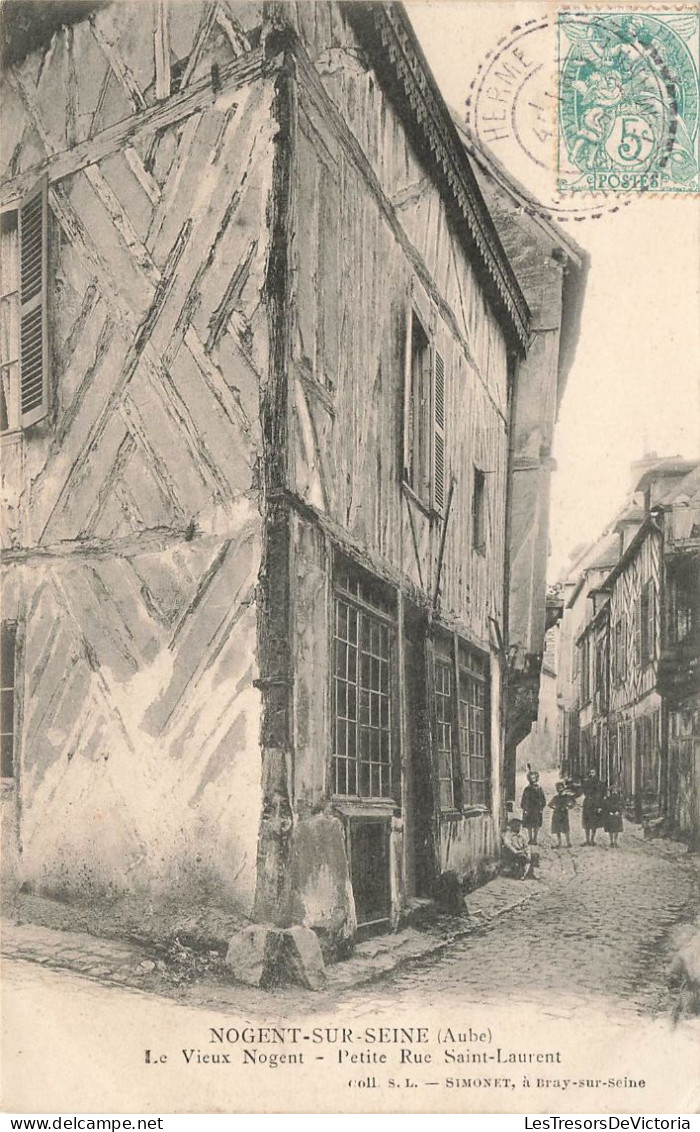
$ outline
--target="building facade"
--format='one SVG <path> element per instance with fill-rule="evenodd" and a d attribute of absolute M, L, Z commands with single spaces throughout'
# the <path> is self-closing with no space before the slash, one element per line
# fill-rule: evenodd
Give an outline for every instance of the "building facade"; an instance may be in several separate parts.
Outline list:
<path fill-rule="evenodd" d="M 89 4 L 36 31 L 30 50 L 20 34 L 8 48 L 0 200 L 5 271 L 3 278 L 3 828 L 5 865 L 15 882 L 43 894 L 91 899 L 127 892 L 151 901 L 213 902 L 258 922 L 312 927 L 330 956 L 349 946 L 357 931 L 392 926 L 448 872 L 467 886 L 486 876 L 497 858 L 502 804 L 508 626 L 509 494 L 514 402 L 530 339 L 530 311 L 461 142 L 400 5 L 182 4 Z"/>
<path fill-rule="evenodd" d="M 635 499 L 618 519 L 611 534 L 619 536 L 615 564 L 591 587 L 584 574 L 577 584 L 587 593 L 585 614 L 575 640 L 572 686 L 569 696 L 569 716 L 576 716 L 573 729 L 560 720 L 561 748 L 567 772 L 580 775 L 593 765 L 607 782 L 619 782 L 630 815 L 639 822 L 659 826 L 696 842 L 700 825 L 698 805 L 698 687 L 700 564 L 697 539 L 700 523 L 697 462 L 653 458 L 635 482 Z M 567 690 L 562 686 L 562 703 Z"/>
<path fill-rule="evenodd" d="M 551 478 L 557 468 L 552 452 L 556 422 L 575 354 L 589 263 L 587 254 L 539 205 L 488 149 L 461 131 L 482 191 L 497 224 L 500 236 L 523 289 L 531 313 L 530 348 L 519 366 L 512 410 L 511 455 L 508 508 L 508 593 L 507 616 L 508 657 L 504 780 L 507 798 L 515 798 L 516 750 L 521 764 L 527 757 L 527 739 L 543 708 L 548 678 L 542 667 L 547 634 L 562 615 L 559 601 L 548 601 L 547 580 Z"/>

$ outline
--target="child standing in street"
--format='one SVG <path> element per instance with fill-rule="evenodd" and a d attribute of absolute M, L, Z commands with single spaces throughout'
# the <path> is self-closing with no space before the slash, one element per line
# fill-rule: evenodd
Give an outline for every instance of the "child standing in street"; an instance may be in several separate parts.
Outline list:
<path fill-rule="evenodd" d="M 603 804 L 603 811 L 604 827 L 610 838 L 610 848 L 618 847 L 618 837 L 623 828 L 622 813 L 622 798 L 617 784 L 612 784 Z"/>
<path fill-rule="evenodd" d="M 567 847 L 571 848 L 570 834 L 569 811 L 575 804 L 575 800 L 572 794 L 566 791 L 564 782 L 558 781 L 555 786 L 557 792 L 549 802 L 549 807 L 553 810 L 551 822 L 551 832 L 552 836 L 556 835 L 557 841 L 556 848 L 561 848 L 561 836 L 565 834 Z"/>
<path fill-rule="evenodd" d="M 585 840 L 583 844 L 593 846 L 595 842 L 596 833 L 602 824 L 602 812 L 604 793 L 604 787 L 595 768 L 591 768 L 588 773 L 583 783 L 583 791 L 584 797 L 582 809 L 582 824 L 585 836 Z"/>
<path fill-rule="evenodd" d="M 521 803 L 523 827 L 527 828 L 529 844 L 536 845 L 539 830 L 542 824 L 544 808 L 547 802 L 543 791 L 539 784 L 539 775 L 537 771 L 529 770 L 527 775 L 528 783 L 523 792 Z"/>

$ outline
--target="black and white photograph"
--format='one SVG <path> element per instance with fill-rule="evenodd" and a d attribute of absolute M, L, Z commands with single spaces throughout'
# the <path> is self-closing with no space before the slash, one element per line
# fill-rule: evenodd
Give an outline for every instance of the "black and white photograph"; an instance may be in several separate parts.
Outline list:
<path fill-rule="evenodd" d="M 0 5 L 0 307 L 2 995 L 3 1113 L 271 1113 L 696 1114 L 700 1108 L 700 214 L 698 207 L 700 11 L 695 4 L 567 4 L 546 0 L 4 0 Z"/>

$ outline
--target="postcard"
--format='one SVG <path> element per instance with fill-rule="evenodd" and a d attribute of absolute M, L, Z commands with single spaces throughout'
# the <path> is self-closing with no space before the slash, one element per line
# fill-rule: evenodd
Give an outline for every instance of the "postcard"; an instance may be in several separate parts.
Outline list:
<path fill-rule="evenodd" d="M 698 1110 L 700 1014 L 700 450 L 699 8 L 689 4 L 461 0 L 245 2 L 241 0 L 7 0 L 2 9 L 0 456 L 2 460 L 2 1105 L 10 1113 L 367 1113 L 616 1114 L 683 1130 Z"/>

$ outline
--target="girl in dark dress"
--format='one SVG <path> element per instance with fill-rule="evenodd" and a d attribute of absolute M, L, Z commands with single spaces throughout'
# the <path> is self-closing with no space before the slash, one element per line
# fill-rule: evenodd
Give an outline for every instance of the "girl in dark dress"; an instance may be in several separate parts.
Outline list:
<path fill-rule="evenodd" d="M 612 784 L 603 804 L 603 811 L 604 827 L 610 838 L 610 847 L 618 847 L 618 837 L 623 828 L 622 813 L 622 798 L 619 789 L 616 784 Z"/>
<path fill-rule="evenodd" d="M 604 785 L 599 781 L 597 770 L 591 769 L 583 783 L 583 790 L 584 798 L 582 810 L 582 821 L 585 837 L 584 845 L 594 845 L 596 833 L 602 824 L 602 813 L 604 794 Z"/>
<path fill-rule="evenodd" d="M 572 794 L 566 791 L 564 782 L 556 782 L 556 794 L 550 801 L 548 805 L 553 810 L 551 822 L 551 832 L 552 836 L 556 835 L 557 841 L 556 848 L 561 848 L 561 835 L 565 834 L 567 847 L 571 848 L 570 834 L 569 811 L 575 804 L 575 799 Z"/>
<path fill-rule="evenodd" d="M 546 803 L 546 799 L 543 791 L 539 784 L 539 774 L 535 771 L 528 771 L 528 784 L 524 789 L 521 801 L 522 816 L 522 824 L 528 830 L 529 845 L 537 845 L 538 831 L 542 825 L 543 813 Z"/>

